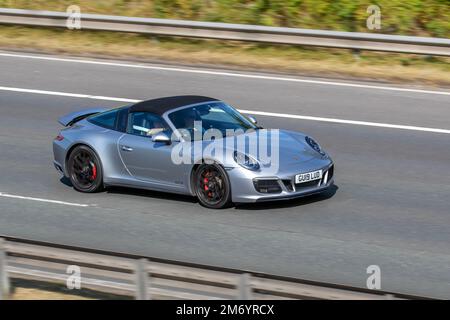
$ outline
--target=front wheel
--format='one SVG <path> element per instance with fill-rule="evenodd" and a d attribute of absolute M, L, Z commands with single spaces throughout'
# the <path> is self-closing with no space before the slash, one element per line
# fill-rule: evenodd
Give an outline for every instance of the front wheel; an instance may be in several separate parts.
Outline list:
<path fill-rule="evenodd" d="M 100 191 L 103 187 L 103 180 L 101 163 L 95 152 L 87 146 L 82 145 L 77 147 L 70 153 L 68 161 L 69 177 L 72 184 L 75 189 L 82 192 L 89 193 Z"/>
<path fill-rule="evenodd" d="M 225 208 L 231 205 L 231 188 L 227 173 L 222 166 L 215 164 L 203 164 L 199 166 L 194 175 L 195 189 L 196 194 L 200 202 L 200 204 L 208 208 L 218 209 Z"/>

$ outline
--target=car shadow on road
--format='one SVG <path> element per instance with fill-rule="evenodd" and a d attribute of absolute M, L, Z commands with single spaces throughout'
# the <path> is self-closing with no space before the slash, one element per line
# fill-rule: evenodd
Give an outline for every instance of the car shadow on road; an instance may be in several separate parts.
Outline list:
<path fill-rule="evenodd" d="M 196 198 L 188 195 L 182 195 L 156 191 L 143 189 L 139 189 L 130 187 L 109 186 L 102 192 L 113 194 L 122 194 L 142 197 L 151 198 L 164 199 L 183 202 L 197 203 L 198 201 Z M 72 188 L 73 186 L 69 178 L 65 177 L 61 177 L 60 182 L 65 185 Z"/>
<path fill-rule="evenodd" d="M 254 203 L 244 204 L 237 204 L 235 207 L 236 210 L 260 210 L 281 209 L 286 208 L 297 207 L 321 201 L 327 200 L 333 197 L 336 193 L 339 188 L 337 185 L 333 185 L 325 191 L 321 193 L 299 198 L 289 200 L 275 201 Z"/>
<path fill-rule="evenodd" d="M 66 186 L 70 187 L 74 187 L 73 186 L 70 180 L 70 179 L 64 176 L 65 177 L 61 177 L 60 180 L 60 182 Z"/>
<path fill-rule="evenodd" d="M 339 188 L 337 185 L 333 185 L 327 190 L 322 193 L 300 198 L 288 200 L 242 204 L 236 204 L 233 208 L 237 210 L 259 210 L 278 209 L 296 207 L 330 199 L 334 196 Z M 192 196 L 168 193 L 143 189 L 139 189 L 127 187 L 108 187 L 105 191 L 106 193 L 117 194 L 122 194 L 143 197 L 190 203 L 198 203 L 198 199 Z M 60 182 L 67 186 L 72 187 L 70 179 L 64 177 L 59 180 Z"/>
<path fill-rule="evenodd" d="M 186 202 L 193 203 L 197 203 L 198 201 L 196 198 L 188 195 L 184 195 L 162 192 L 143 189 L 138 189 L 126 187 L 108 187 L 105 191 L 106 193 L 115 194 L 122 194 L 143 197 L 150 198 L 163 199 L 173 201 Z"/>

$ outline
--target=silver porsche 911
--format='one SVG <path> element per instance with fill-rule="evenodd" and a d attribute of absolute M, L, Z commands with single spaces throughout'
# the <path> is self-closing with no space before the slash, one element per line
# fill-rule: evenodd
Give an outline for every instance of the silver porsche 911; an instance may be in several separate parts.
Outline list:
<path fill-rule="evenodd" d="M 196 196 L 201 204 L 209 208 L 223 208 L 235 203 L 243 203 L 289 199 L 322 192 L 333 185 L 334 162 L 313 138 L 298 132 L 274 129 L 265 129 L 259 126 L 253 117 L 240 114 L 237 110 L 220 100 L 201 96 L 176 96 L 144 101 L 114 109 L 93 108 L 72 113 L 61 117 L 58 121 L 65 127 L 54 140 L 53 145 L 55 168 L 70 180 L 75 189 L 82 192 L 97 192 L 107 186 L 121 186 L 154 190 Z"/>

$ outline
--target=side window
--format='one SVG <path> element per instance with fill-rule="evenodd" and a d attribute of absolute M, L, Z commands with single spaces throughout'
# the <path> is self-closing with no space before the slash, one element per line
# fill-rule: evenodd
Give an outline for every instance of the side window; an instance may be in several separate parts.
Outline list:
<path fill-rule="evenodd" d="M 152 113 L 146 112 L 133 112 L 135 113 L 130 113 L 128 123 L 127 132 L 130 134 L 150 137 L 160 132 L 165 131 L 169 129 L 167 125 L 163 119 L 158 115 Z"/>
<path fill-rule="evenodd" d="M 114 130 L 115 128 L 116 119 L 118 112 L 117 108 L 116 110 L 108 111 L 100 113 L 100 114 L 89 117 L 88 121 L 92 123 L 105 128 Z"/>

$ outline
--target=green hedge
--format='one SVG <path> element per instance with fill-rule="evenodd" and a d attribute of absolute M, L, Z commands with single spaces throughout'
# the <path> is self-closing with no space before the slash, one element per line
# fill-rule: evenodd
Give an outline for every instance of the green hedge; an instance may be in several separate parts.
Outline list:
<path fill-rule="evenodd" d="M 253 24 L 348 31 L 356 31 L 367 32 L 366 21 L 368 14 L 366 10 L 369 5 L 376 4 L 381 8 L 382 20 L 382 29 L 372 32 L 443 37 L 450 38 L 450 0 L 252 0 L 104 0 L 32 0 L 0 0 L 0 7 L 8 7 L 53 10 L 64 10 L 68 5 L 76 4 L 80 5 L 83 12 L 152 17 Z"/>

